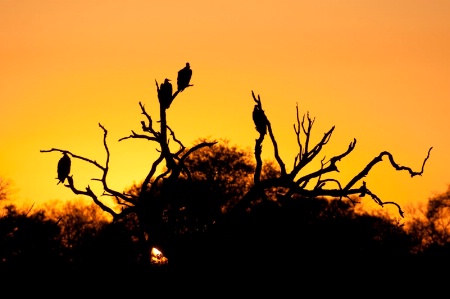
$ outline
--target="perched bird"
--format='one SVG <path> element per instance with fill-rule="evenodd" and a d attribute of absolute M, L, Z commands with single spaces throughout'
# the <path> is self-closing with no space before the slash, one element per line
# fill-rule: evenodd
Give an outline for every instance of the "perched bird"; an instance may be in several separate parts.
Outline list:
<path fill-rule="evenodd" d="M 169 79 L 166 78 L 158 90 L 158 98 L 160 103 L 165 109 L 169 108 L 171 103 L 173 99 L 172 90 L 173 89 Z"/>
<path fill-rule="evenodd" d="M 252 115 L 254 123 L 256 127 L 256 129 L 260 134 L 265 135 L 267 132 L 267 119 L 263 110 L 257 105 L 255 105 L 254 108 Z"/>
<path fill-rule="evenodd" d="M 179 71 L 178 70 L 177 84 L 177 88 L 178 92 L 184 91 L 183 90 L 187 87 L 191 85 L 189 85 L 192 75 L 192 71 L 190 68 L 190 64 L 186 62 L 186 66 Z"/>
<path fill-rule="evenodd" d="M 71 164 L 71 160 L 67 153 L 64 153 L 63 157 L 59 160 L 57 170 L 58 177 L 57 179 L 59 180 L 58 184 L 60 183 L 64 183 L 65 180 L 68 176 L 70 172 Z"/>

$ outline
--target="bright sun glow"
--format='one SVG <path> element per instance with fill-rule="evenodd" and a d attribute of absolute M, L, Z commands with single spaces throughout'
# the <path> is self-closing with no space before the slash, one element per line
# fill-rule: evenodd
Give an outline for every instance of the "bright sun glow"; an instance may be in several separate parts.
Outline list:
<path fill-rule="evenodd" d="M 168 263 L 168 259 L 165 257 L 161 251 L 154 247 L 151 250 L 151 263 L 154 264 L 159 265 L 163 265 Z"/>

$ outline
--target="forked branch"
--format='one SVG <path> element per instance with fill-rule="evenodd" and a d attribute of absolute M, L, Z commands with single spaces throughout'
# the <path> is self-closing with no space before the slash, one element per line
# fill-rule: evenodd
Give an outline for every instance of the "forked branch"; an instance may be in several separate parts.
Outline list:
<path fill-rule="evenodd" d="M 359 195 L 360 198 L 368 194 L 378 205 L 383 206 L 389 204 L 398 207 L 399 213 L 403 218 L 403 212 L 398 204 L 394 202 L 384 202 L 371 191 L 367 188 L 366 183 L 363 181 L 361 186 L 355 188 L 354 185 L 367 176 L 374 165 L 382 161 L 383 156 L 387 156 L 391 165 L 398 171 L 407 171 L 412 177 L 423 174 L 426 161 L 429 159 L 432 146 L 428 151 L 427 155 L 423 162 L 421 171 L 414 171 L 409 167 L 400 165 L 395 162 L 392 154 L 386 151 L 382 152 L 365 166 L 363 170 L 350 180 L 348 184 L 343 187 L 342 183 L 339 180 L 331 178 L 322 179 L 323 175 L 333 172 L 339 172 L 337 163 L 350 154 L 354 149 L 356 145 L 356 138 L 352 141 L 344 152 L 331 158 L 328 162 L 324 163 L 323 160 L 319 169 L 303 175 L 299 177 L 300 171 L 314 160 L 328 143 L 335 128 L 334 125 L 330 130 L 325 133 L 323 137 L 315 146 L 310 149 L 310 141 L 312 129 L 315 119 L 310 117 L 309 112 L 300 119 L 298 104 L 296 110 L 297 125 L 294 124 L 294 131 L 296 135 L 299 152 L 294 160 L 293 170 L 289 173 L 285 172 L 284 164 L 278 153 L 276 140 L 271 128 L 268 118 L 266 121 L 271 139 L 275 149 L 274 154 L 275 158 L 280 166 L 281 169 L 279 177 L 262 180 L 259 179 L 262 164 L 261 157 L 263 136 L 256 140 L 255 150 L 256 166 L 254 185 L 251 192 L 249 192 L 237 206 L 247 206 L 253 200 L 251 196 L 259 196 L 263 194 L 263 190 L 269 190 L 274 188 L 281 188 L 284 192 L 284 198 L 291 197 L 295 194 L 303 196 L 314 197 L 325 197 L 350 198 L 351 195 Z M 260 96 L 256 97 L 252 90 L 252 95 L 254 100 L 262 111 L 262 106 Z M 338 186 L 338 189 L 326 189 L 326 183 L 333 183 Z M 308 189 L 309 184 L 312 179 L 317 180 L 312 189 Z"/>
<path fill-rule="evenodd" d="M 125 205 L 132 204 L 136 204 L 136 198 L 131 195 L 125 194 L 112 189 L 108 186 L 107 181 L 107 176 L 109 168 L 109 164 L 110 154 L 109 149 L 107 143 L 107 130 L 103 125 L 99 124 L 99 127 L 104 131 L 103 138 L 103 143 L 106 153 L 106 159 L 105 166 L 100 165 L 97 161 L 90 159 L 80 155 L 75 154 L 70 151 L 62 149 L 54 148 L 47 150 L 42 150 L 39 152 L 57 152 L 66 153 L 74 159 L 78 159 L 86 162 L 93 165 L 102 170 L 102 178 L 92 178 L 92 180 L 101 182 L 103 186 L 104 191 L 103 195 L 113 196 L 123 201 Z M 70 176 L 67 178 L 68 184 L 64 186 L 70 188 L 74 194 L 81 195 L 85 195 L 91 197 L 96 204 L 103 210 L 109 213 L 116 219 L 121 215 L 114 212 L 114 211 L 102 203 L 88 185 L 85 189 L 85 191 L 76 188 L 74 182 L 73 176 Z"/>

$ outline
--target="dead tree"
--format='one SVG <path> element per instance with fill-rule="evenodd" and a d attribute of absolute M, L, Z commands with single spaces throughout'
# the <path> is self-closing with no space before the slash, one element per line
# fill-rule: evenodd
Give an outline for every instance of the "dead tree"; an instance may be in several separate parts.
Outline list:
<path fill-rule="evenodd" d="M 170 104 L 160 101 L 159 109 L 160 113 L 159 128 L 155 128 L 154 121 L 141 102 L 138 103 L 145 118 L 141 123 L 142 133 L 131 131 L 130 135 L 119 139 L 119 141 L 131 139 L 144 139 L 158 144 L 159 157 L 154 161 L 137 194 L 130 194 L 112 189 L 108 184 L 108 177 L 110 153 L 107 142 L 107 130 L 102 124 L 98 125 L 103 131 L 103 143 L 106 153 L 105 161 L 103 165 L 92 159 L 77 154 L 67 149 L 53 148 L 39 151 L 44 153 L 49 152 L 58 152 L 67 154 L 73 159 L 78 159 L 93 165 L 102 171 L 102 177 L 91 178 L 92 180 L 101 182 L 103 187 L 103 194 L 95 194 L 89 185 L 84 187 L 76 186 L 76 181 L 74 175 L 67 176 L 67 182 L 64 186 L 71 189 L 74 194 L 88 196 L 104 211 L 112 215 L 114 222 L 132 214 L 137 217 L 140 231 L 140 241 L 142 245 L 144 258 L 149 262 L 151 248 L 156 247 L 165 252 L 162 231 L 164 208 L 171 199 L 170 193 L 182 173 L 189 177 L 189 170 L 185 167 L 184 162 L 189 155 L 200 148 L 213 146 L 217 142 L 202 142 L 187 150 L 181 141 L 177 139 L 175 133 L 167 124 L 166 115 Z M 117 212 L 114 208 L 107 205 L 99 197 L 106 196 L 115 198 L 116 203 L 121 206 L 121 211 Z M 163 173 L 157 174 L 157 168 L 161 163 L 165 163 L 165 169 Z M 173 151 L 169 145 L 170 138 L 179 147 Z M 175 92 L 168 101 L 173 102 L 179 92 Z M 155 79 L 156 83 L 157 94 L 160 95 L 160 87 Z M 186 88 L 194 85 L 187 85 Z"/>
<path fill-rule="evenodd" d="M 110 153 L 107 143 L 107 130 L 103 125 L 99 125 L 103 132 L 103 144 L 106 154 L 104 165 L 95 160 L 79 155 L 67 149 L 53 148 L 40 151 L 44 153 L 51 152 L 65 153 L 72 159 L 77 159 L 93 165 L 102 171 L 102 176 L 91 179 L 102 183 L 103 189 L 102 194 L 95 194 L 89 185 L 82 187 L 77 186 L 74 175 L 67 176 L 64 186 L 71 189 L 74 194 L 90 197 L 98 207 L 111 215 L 115 221 L 134 214 L 138 220 L 140 232 L 140 241 L 142 245 L 144 258 L 150 258 L 150 250 L 154 247 L 161 248 L 165 255 L 171 249 L 164 246 L 164 235 L 165 209 L 173 198 L 173 192 L 181 176 L 190 177 L 189 169 L 184 165 L 187 157 L 200 148 L 212 146 L 218 142 L 201 142 L 189 149 L 184 146 L 167 123 L 166 112 L 179 93 L 179 89 L 171 96 L 165 92 L 161 95 L 160 86 L 156 80 L 156 87 L 160 102 L 159 112 L 160 112 L 159 128 L 155 127 L 154 121 L 141 102 L 138 102 L 145 120 L 141 121 L 141 134 L 132 130 L 130 135 L 119 139 L 119 142 L 130 139 L 144 139 L 157 144 L 158 158 L 154 161 L 136 195 L 111 189 L 108 183 L 108 177 Z M 256 199 L 268 199 L 267 193 L 276 188 L 279 201 L 287 200 L 298 196 L 348 198 L 353 195 L 363 196 L 368 195 L 380 206 L 389 204 L 397 206 L 400 214 L 403 218 L 403 211 L 396 202 L 384 202 L 368 189 L 363 179 L 377 163 L 381 162 L 384 156 L 388 157 L 390 163 L 396 170 L 409 172 L 410 176 L 422 175 L 425 164 L 430 155 L 431 147 L 423 163 L 421 171 L 417 172 L 408 167 L 398 165 L 389 152 L 383 151 L 371 161 L 347 183 L 343 184 L 335 179 L 321 179 L 324 174 L 338 171 L 337 163 L 352 152 L 356 145 L 355 138 L 344 152 L 332 157 L 328 161 L 322 160 L 320 169 L 306 174 L 300 172 L 317 157 L 323 148 L 329 141 L 334 130 L 334 125 L 315 146 L 311 146 L 310 139 L 315 119 L 310 117 L 308 113 L 301 118 L 297 107 L 297 122 L 294 126 L 299 151 L 294 160 L 292 171 L 288 172 L 278 152 L 278 147 L 271 124 L 262 107 L 261 99 L 252 92 L 254 102 L 253 119 L 259 136 L 256 140 L 254 153 L 256 161 L 253 186 L 227 214 L 247 210 Z M 263 141 L 268 134 L 274 149 L 274 157 L 279 166 L 278 176 L 261 180 L 262 162 L 261 158 Z M 113 197 L 121 208 L 120 213 L 102 201 L 101 196 Z M 161 173 L 157 173 L 157 167 L 164 164 L 165 170 Z M 169 146 L 170 139 L 174 142 L 177 150 Z M 337 188 L 327 188 L 332 182 Z M 309 188 L 310 182 L 314 182 L 313 187 Z M 186 88 L 194 85 L 188 84 Z"/>
<path fill-rule="evenodd" d="M 311 146 L 310 139 L 315 119 L 310 117 L 309 113 L 300 118 L 298 106 L 296 107 L 297 117 L 297 122 L 294 126 L 299 151 L 294 160 L 292 171 L 287 173 L 285 165 L 278 152 L 278 146 L 269 120 L 262 109 L 262 104 L 259 94 L 257 98 L 252 90 L 252 96 L 255 103 L 255 107 L 263 116 L 274 150 L 274 157 L 280 168 L 278 177 L 264 180 L 260 180 L 262 165 L 262 144 L 266 135 L 265 128 L 256 128 L 260 137 L 256 139 L 254 151 L 256 163 L 254 178 L 254 184 L 250 190 L 234 208 L 235 211 L 242 211 L 251 207 L 253 200 L 262 198 L 268 200 L 267 193 L 275 187 L 278 191 L 278 200 L 291 199 L 296 196 L 300 196 L 316 198 L 320 197 L 339 198 L 347 198 L 353 201 L 351 195 L 362 197 L 369 195 L 376 203 L 382 207 L 386 205 L 395 205 L 401 217 L 404 217 L 404 213 L 399 204 L 391 201 L 383 202 L 375 193 L 368 189 L 366 184 L 363 180 L 376 164 L 383 161 L 383 157 L 387 157 L 389 162 L 393 168 L 399 171 L 407 171 L 411 177 L 422 175 L 426 162 L 430 156 L 432 147 L 429 148 L 427 156 L 424 160 L 420 171 L 413 171 L 410 167 L 402 166 L 395 162 L 393 155 L 387 151 L 383 151 L 366 165 L 348 182 L 344 184 L 338 180 L 330 178 L 322 179 L 325 174 L 339 171 L 337 165 L 339 161 L 351 153 L 357 144 L 355 138 L 344 152 L 332 157 L 327 161 L 321 159 L 321 168 L 306 174 L 300 173 L 303 168 L 314 160 L 329 141 L 334 130 L 334 126 L 324 134 L 323 138 L 315 145 Z M 327 188 L 332 182 L 337 188 Z M 312 188 L 307 187 L 310 182 L 314 183 Z"/>

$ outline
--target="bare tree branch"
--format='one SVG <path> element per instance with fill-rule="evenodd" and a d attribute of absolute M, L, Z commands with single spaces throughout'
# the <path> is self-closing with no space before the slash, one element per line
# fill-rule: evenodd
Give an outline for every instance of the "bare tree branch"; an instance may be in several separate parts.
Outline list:
<path fill-rule="evenodd" d="M 274 149 L 274 156 L 280 167 L 281 174 L 282 176 L 286 175 L 286 170 L 285 165 L 280 156 L 279 157 L 278 146 L 275 137 L 273 133 L 270 121 L 268 121 L 268 129 L 269 135 L 271 139 Z"/>
<path fill-rule="evenodd" d="M 150 115 L 146 112 L 145 107 L 140 101 L 139 104 L 143 115 L 145 115 L 149 124 L 148 123 L 148 127 L 143 120 L 141 123 L 142 127 L 142 129 L 144 132 L 148 132 L 152 134 L 156 137 L 159 137 L 160 133 L 153 129 L 153 121 Z"/>
<path fill-rule="evenodd" d="M 262 166 L 262 160 L 261 156 L 262 150 L 262 144 L 264 140 L 265 135 L 267 131 L 268 120 L 262 108 L 262 104 L 260 98 L 260 96 L 256 97 L 252 90 L 252 96 L 256 104 L 254 108 L 252 117 L 255 124 L 256 129 L 259 134 L 259 136 L 256 140 L 254 151 L 256 163 L 254 176 L 254 180 L 255 184 L 259 182 L 261 174 Z"/>
<path fill-rule="evenodd" d="M 350 195 L 354 195 L 359 194 L 359 198 L 368 194 L 379 206 L 390 205 L 394 205 L 398 208 L 399 214 L 403 217 L 403 211 L 397 203 L 393 202 L 384 202 L 368 189 L 365 182 L 362 182 L 362 186 L 358 188 L 353 188 L 353 186 L 367 175 L 375 164 L 382 161 L 382 156 L 388 156 L 389 162 L 396 170 L 401 171 L 405 170 L 409 172 L 411 176 L 422 175 L 426 161 L 429 159 L 431 148 L 429 149 L 427 157 L 423 161 L 422 168 L 420 172 L 413 171 L 410 167 L 400 165 L 395 162 L 392 155 L 389 152 L 385 151 L 368 163 L 362 171 L 350 180 L 350 181 L 344 188 L 339 180 L 331 178 L 321 179 L 324 174 L 332 172 L 339 172 L 337 163 L 352 152 L 356 145 L 356 138 L 351 142 L 346 151 L 333 157 L 326 163 L 321 162 L 321 166 L 318 170 L 314 171 L 295 179 L 303 168 L 307 165 L 320 153 L 324 146 L 328 143 L 335 128 L 334 125 L 329 131 L 325 133 L 322 139 L 310 150 L 309 147 L 312 129 L 315 119 L 310 117 L 308 113 L 300 119 L 298 105 L 296 105 L 296 116 L 297 122 L 294 126 L 294 130 L 299 148 L 299 152 L 294 159 L 294 165 L 293 169 L 290 173 L 286 173 L 284 169 L 284 164 L 278 154 L 276 141 L 268 119 L 267 124 L 273 145 L 275 149 L 274 154 L 275 158 L 280 166 L 281 172 L 280 176 L 264 180 L 260 180 L 260 174 L 262 166 L 261 156 L 262 152 L 262 142 L 264 138 L 263 134 L 256 140 L 255 147 L 256 171 L 255 169 L 254 180 L 255 184 L 252 188 L 235 207 L 239 207 L 248 206 L 255 196 L 262 196 L 263 190 L 273 188 L 285 188 L 285 196 L 290 197 L 295 194 L 310 197 L 335 197 L 341 199 L 345 197 L 350 199 Z M 258 106 L 261 111 L 262 109 L 260 96 L 256 97 L 252 90 L 253 99 Z M 333 182 L 338 185 L 339 189 L 329 189 L 325 188 L 327 182 Z M 317 179 L 315 186 L 311 189 L 307 189 L 308 183 L 313 179 Z M 303 144 L 302 141 L 302 133 L 305 135 Z"/>
<path fill-rule="evenodd" d="M 331 158 L 327 167 L 318 170 L 302 177 L 297 180 L 296 183 L 298 185 L 302 184 L 303 182 L 307 182 L 313 178 L 316 178 L 326 173 L 334 171 L 339 171 L 337 167 L 336 163 L 349 154 L 354 148 L 356 144 L 356 139 L 354 139 L 354 141 L 350 144 L 345 152 L 340 155 Z M 317 152 L 315 155 L 318 155 L 318 150 Z"/>
<path fill-rule="evenodd" d="M 84 191 L 77 189 L 74 185 L 73 177 L 71 176 L 70 176 L 67 178 L 68 182 L 68 186 L 72 191 L 75 194 L 79 195 L 83 195 L 91 197 L 96 204 L 104 211 L 107 212 L 112 215 L 114 219 L 118 218 L 119 214 L 104 204 L 99 200 L 98 199 L 94 192 L 91 190 L 90 186 L 86 186 L 86 191 Z"/>
<path fill-rule="evenodd" d="M 157 138 L 155 137 L 148 136 L 146 135 L 138 134 L 133 131 L 132 130 L 132 134 L 126 137 L 123 137 L 118 140 L 119 141 L 120 141 L 133 138 L 138 139 L 146 139 L 150 141 L 154 141 L 159 142 Z"/>
<path fill-rule="evenodd" d="M 405 170 L 409 172 L 412 178 L 413 177 L 417 175 L 422 175 L 426 161 L 428 160 L 432 147 L 428 150 L 428 152 L 427 157 L 423 160 L 422 168 L 420 172 L 415 172 L 409 167 L 401 166 L 396 163 L 395 162 L 391 153 L 384 151 L 382 152 L 370 162 L 368 163 L 364 169 L 351 180 L 350 181 L 344 188 L 344 190 L 348 190 L 349 189 L 357 182 L 367 175 L 374 165 L 382 161 L 383 156 L 388 156 L 389 160 L 391 164 L 396 170 L 400 171 Z"/>
<path fill-rule="evenodd" d="M 102 166 L 95 161 L 78 155 L 74 154 L 70 151 L 57 148 L 52 148 L 48 150 L 40 150 L 41 153 L 57 151 L 57 152 L 66 153 L 72 157 L 73 158 L 79 159 L 87 162 L 94 165 L 103 171 L 105 170 L 105 167 Z"/>
<path fill-rule="evenodd" d="M 41 150 L 41 152 L 50 152 L 55 151 L 68 154 L 73 158 L 82 160 L 91 164 L 102 170 L 103 174 L 101 179 L 95 178 L 91 180 L 100 181 L 102 184 L 105 192 L 110 195 L 116 197 L 120 198 L 125 201 L 131 203 L 136 203 L 136 199 L 129 195 L 124 194 L 110 188 L 107 183 L 107 175 L 109 168 L 109 164 L 110 154 L 106 139 L 107 137 L 107 130 L 103 125 L 99 124 L 99 126 L 104 132 L 103 142 L 106 153 L 106 159 L 105 166 L 100 165 L 99 163 L 94 160 L 89 159 L 85 157 L 75 154 L 70 151 L 54 148 L 47 150 Z M 89 192 L 81 191 L 76 189 L 73 184 L 73 179 L 71 175 L 69 185 L 64 185 L 70 188 L 75 194 L 80 194 L 87 195 L 93 198 L 93 193 L 88 185 Z M 99 201 L 96 196 L 94 202 Z M 101 208 L 105 211 L 109 212 L 109 210 Z M 70 182 L 72 182 L 72 186 L 71 187 Z M 76 193 L 74 191 L 80 192 Z M 116 217 L 115 215 L 112 216 Z"/>
<path fill-rule="evenodd" d="M 281 158 L 280 158 L 278 150 L 278 146 L 274 135 L 272 129 L 271 124 L 264 112 L 262 107 L 262 103 L 259 95 L 256 97 L 254 92 L 252 90 L 252 96 L 256 104 L 257 108 L 263 115 L 264 121 L 273 145 L 275 158 L 278 163 L 280 167 L 281 174 L 284 175 L 286 174 L 286 170 L 285 165 Z M 262 144 L 264 140 L 265 134 L 265 129 L 264 131 L 264 135 L 261 131 L 259 137 L 256 141 L 254 153 L 255 153 L 256 165 L 254 177 L 254 182 L 257 183 L 260 181 L 260 177 L 262 168 L 262 161 L 261 157 L 262 149 Z"/>

